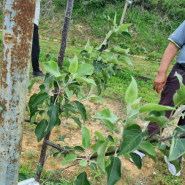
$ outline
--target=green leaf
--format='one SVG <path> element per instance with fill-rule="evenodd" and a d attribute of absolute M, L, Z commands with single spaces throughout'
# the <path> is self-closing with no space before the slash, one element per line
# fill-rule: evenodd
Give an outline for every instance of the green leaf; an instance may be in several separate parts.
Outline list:
<path fill-rule="evenodd" d="M 30 120 L 32 124 L 32 119 L 39 111 L 37 106 L 33 106 L 29 104 L 30 116 Z"/>
<path fill-rule="evenodd" d="M 103 119 L 101 120 L 102 124 L 106 125 L 111 131 L 113 131 L 115 126 L 113 123 L 108 120 Z"/>
<path fill-rule="evenodd" d="M 95 69 L 97 75 L 99 75 L 102 71 L 102 65 L 103 65 L 102 61 L 98 61 L 94 60 L 93 63 L 93 65 Z"/>
<path fill-rule="evenodd" d="M 127 31 L 128 31 L 128 27 L 129 27 L 133 24 L 124 24 L 120 26 L 119 29 L 120 32 Z"/>
<path fill-rule="evenodd" d="M 49 122 L 47 130 L 47 133 L 57 125 L 60 120 L 58 117 L 58 105 L 51 105 L 49 108 L 47 113 L 49 117 Z"/>
<path fill-rule="evenodd" d="M 0 103 L 0 112 L 3 111 L 4 108 L 3 107 L 2 103 Z"/>
<path fill-rule="evenodd" d="M 146 122 L 147 121 L 151 121 L 149 122 L 154 123 L 156 122 L 158 125 L 160 129 L 164 128 L 168 122 L 169 122 L 171 121 L 164 116 L 160 114 L 160 112 L 155 111 L 151 111 L 147 117 L 145 117 Z"/>
<path fill-rule="evenodd" d="M 119 46 L 117 46 L 113 48 L 113 51 L 119 54 L 122 54 L 127 55 L 129 53 L 130 49 L 123 49 Z"/>
<path fill-rule="evenodd" d="M 179 75 L 176 71 L 174 77 L 175 75 L 178 79 L 181 87 L 183 88 L 184 86 L 183 82 L 183 78 L 180 74 Z"/>
<path fill-rule="evenodd" d="M 83 159 L 82 159 L 79 164 L 79 165 L 83 167 L 87 166 L 87 160 Z"/>
<path fill-rule="evenodd" d="M 169 155 L 170 148 L 167 146 L 163 144 L 159 143 L 158 145 L 158 149 L 166 156 L 170 156 Z M 180 167 L 179 160 L 177 159 L 173 161 L 169 161 L 175 166 L 177 174 L 181 169 L 181 165 Z"/>
<path fill-rule="evenodd" d="M 105 141 L 101 140 L 100 140 L 96 142 L 93 147 L 93 151 L 96 152 L 97 152 L 99 148 Z"/>
<path fill-rule="evenodd" d="M 77 77 L 76 80 L 78 82 L 84 82 L 84 83 L 96 86 L 96 84 L 94 80 L 93 79 L 89 79 L 84 77 Z"/>
<path fill-rule="evenodd" d="M 37 79 L 33 79 L 29 81 L 28 88 L 28 93 L 30 93 L 33 86 Z"/>
<path fill-rule="evenodd" d="M 132 76 L 132 81 L 126 91 L 125 98 L 125 102 L 126 100 L 127 104 L 131 104 L 137 99 L 138 95 L 138 91 L 137 84 L 134 78 Z"/>
<path fill-rule="evenodd" d="M 53 154 L 53 158 L 55 159 L 60 156 L 61 152 L 57 152 Z"/>
<path fill-rule="evenodd" d="M 73 91 L 66 91 L 66 94 L 69 100 L 71 99 L 73 95 Z"/>
<path fill-rule="evenodd" d="M 142 165 L 142 161 L 140 156 L 135 153 L 131 153 L 129 154 L 133 161 L 136 165 L 138 169 L 141 169 Z"/>
<path fill-rule="evenodd" d="M 153 160 L 155 163 L 156 161 L 156 155 L 154 147 L 150 142 L 146 141 L 142 141 L 141 144 L 140 144 L 138 149 L 142 151 L 146 154 L 150 156 Z"/>
<path fill-rule="evenodd" d="M 63 108 L 69 110 L 67 111 L 72 111 L 70 112 L 75 113 L 76 109 L 75 107 L 70 104 L 64 104 Z"/>
<path fill-rule="evenodd" d="M 139 125 L 134 124 L 134 125 L 129 126 L 131 127 L 126 127 L 123 132 L 122 141 L 120 150 L 118 154 L 119 156 L 124 154 L 129 153 L 135 149 L 139 146 L 142 140 L 142 131 Z"/>
<path fill-rule="evenodd" d="M 89 51 L 83 50 L 80 52 L 80 55 L 83 57 L 89 58 L 90 56 L 91 55 L 87 52 Z"/>
<path fill-rule="evenodd" d="M 57 141 L 59 141 L 66 142 L 64 141 L 66 137 L 66 135 L 61 135 L 63 136 L 59 135 L 58 134 L 59 137 Z"/>
<path fill-rule="evenodd" d="M 84 148 L 83 148 L 80 146 L 75 146 L 74 149 L 75 150 L 79 152 L 84 152 Z"/>
<path fill-rule="evenodd" d="M 79 66 L 77 72 L 76 71 L 77 75 L 76 77 L 78 77 L 86 75 L 92 75 L 93 71 L 94 71 L 94 67 L 92 65 L 88 64 L 83 64 Z"/>
<path fill-rule="evenodd" d="M 104 70 L 102 71 L 103 77 L 103 81 L 104 79 L 105 84 L 107 84 L 110 77 L 109 76 L 108 71 Z"/>
<path fill-rule="evenodd" d="M 116 64 L 120 65 L 120 61 L 116 58 L 110 58 L 106 61 L 109 65 L 109 63 Z"/>
<path fill-rule="evenodd" d="M 74 102 L 76 106 L 84 121 L 84 123 L 87 118 L 86 110 L 84 105 L 81 103 L 77 101 L 72 101 Z"/>
<path fill-rule="evenodd" d="M 97 86 L 97 94 L 100 95 L 101 93 L 101 80 L 98 78 L 94 78 L 95 82 Z"/>
<path fill-rule="evenodd" d="M 131 108 L 134 109 L 139 109 L 140 103 L 141 98 L 136 99 L 131 105 Z"/>
<path fill-rule="evenodd" d="M 185 139 L 179 138 L 177 137 L 177 133 L 176 133 L 172 140 L 172 143 L 170 149 L 169 157 L 169 161 L 173 161 L 177 159 L 184 154 L 185 154 Z"/>
<path fill-rule="evenodd" d="M 100 52 L 101 52 L 106 49 L 107 49 L 108 46 L 107 39 L 104 39 L 103 43 L 98 47 L 95 49 Z"/>
<path fill-rule="evenodd" d="M 81 124 L 81 122 L 77 117 L 71 117 L 78 125 L 81 129 L 82 122 Z"/>
<path fill-rule="evenodd" d="M 90 53 L 91 55 L 93 48 L 91 45 L 90 47 L 90 43 L 88 39 L 86 46 L 85 45 L 85 50 L 88 51 L 89 55 Z"/>
<path fill-rule="evenodd" d="M 178 133 L 176 134 L 180 134 L 185 132 L 185 125 L 178 125 L 178 126 L 174 131 Z"/>
<path fill-rule="evenodd" d="M 85 127 L 82 127 L 82 144 L 85 149 L 88 149 L 90 147 L 91 143 L 91 138 L 89 130 Z"/>
<path fill-rule="evenodd" d="M 37 167 L 37 171 L 35 172 L 40 173 L 41 173 L 41 172 L 43 168 L 40 163 L 39 165 L 38 163 Z"/>
<path fill-rule="evenodd" d="M 171 110 L 175 110 L 175 108 L 167 106 L 160 105 L 152 103 L 149 103 L 144 105 L 140 108 L 139 112 L 141 113 L 143 112 L 158 111 L 162 111 Z"/>
<path fill-rule="evenodd" d="M 75 185 L 90 185 L 90 182 L 88 181 L 86 172 L 82 172 L 82 173 L 78 175 L 76 180 Z"/>
<path fill-rule="evenodd" d="M 122 32 L 122 33 L 117 36 L 119 36 L 125 39 L 125 38 L 128 39 L 132 39 L 131 35 L 126 31 Z"/>
<path fill-rule="evenodd" d="M 53 76 L 48 73 L 46 73 L 44 81 L 44 84 L 47 85 L 49 84 L 49 87 L 51 87 L 50 84 L 52 82 Z"/>
<path fill-rule="evenodd" d="M 181 105 L 185 104 L 185 92 L 184 94 L 185 90 L 185 86 L 181 87 L 181 89 L 177 90 L 173 97 L 174 105 L 174 107 L 179 107 Z"/>
<path fill-rule="evenodd" d="M 102 98 L 98 96 L 94 95 L 91 95 L 91 99 L 89 100 L 94 101 L 95 101 L 103 103 L 106 103 L 106 101 Z"/>
<path fill-rule="evenodd" d="M 75 74 L 77 72 L 78 66 L 78 59 L 77 55 L 75 55 L 70 64 L 69 68 L 69 72 L 73 74 Z"/>
<path fill-rule="evenodd" d="M 46 92 L 48 90 L 45 89 L 45 85 L 43 84 L 42 83 L 39 87 L 41 93 L 42 90 L 42 92 Z"/>
<path fill-rule="evenodd" d="M 108 142 L 104 142 L 99 148 L 98 150 L 98 154 L 97 161 L 98 165 L 103 172 L 105 172 L 105 154 L 107 150 L 108 144 Z"/>
<path fill-rule="evenodd" d="M 110 134 L 106 139 L 106 141 L 109 141 L 113 143 L 115 142 L 112 136 Z"/>
<path fill-rule="evenodd" d="M 49 97 L 48 94 L 49 93 L 43 92 L 42 93 L 38 93 L 33 99 L 32 102 L 30 102 L 32 106 L 36 106 L 42 104 L 43 103 L 45 99 Z"/>
<path fill-rule="evenodd" d="M 90 166 L 93 171 L 97 172 L 97 167 L 95 163 L 91 162 Z"/>
<path fill-rule="evenodd" d="M 45 70 L 52 74 L 55 78 L 60 78 L 62 75 L 61 74 L 57 63 L 52 61 L 47 61 L 49 62 L 44 62 L 44 66 Z"/>
<path fill-rule="evenodd" d="M 63 158 L 62 163 L 63 167 L 64 166 L 69 163 L 72 162 L 76 161 L 77 158 L 76 155 L 72 154 L 67 154 L 65 158 Z"/>
<path fill-rule="evenodd" d="M 116 123 L 118 119 L 116 115 L 112 113 L 111 113 L 109 109 L 105 109 L 97 113 L 94 117 L 94 118 L 103 120 L 107 120 L 114 124 Z"/>
<path fill-rule="evenodd" d="M 97 131 L 96 130 L 94 134 L 100 139 L 98 140 L 102 140 L 105 141 L 105 139 L 103 135 L 101 135 L 103 134 Z"/>
<path fill-rule="evenodd" d="M 46 133 L 46 129 L 48 125 L 48 121 L 44 119 L 43 120 L 42 119 L 36 127 L 35 132 L 35 133 L 37 137 L 38 142 L 39 142 L 45 137 Z"/>
<path fill-rule="evenodd" d="M 129 58 L 125 56 L 123 56 L 119 58 L 119 60 L 125 62 L 130 65 L 133 66 L 133 64 Z"/>
<path fill-rule="evenodd" d="M 25 177 L 27 176 L 22 173 L 19 173 L 19 180 L 21 180 L 22 181 L 28 179 Z"/>
<path fill-rule="evenodd" d="M 111 162 L 109 166 L 106 168 L 107 176 L 107 185 L 113 185 L 121 179 L 121 162 L 119 158 L 117 157 L 115 157 L 111 156 L 110 158 Z"/>

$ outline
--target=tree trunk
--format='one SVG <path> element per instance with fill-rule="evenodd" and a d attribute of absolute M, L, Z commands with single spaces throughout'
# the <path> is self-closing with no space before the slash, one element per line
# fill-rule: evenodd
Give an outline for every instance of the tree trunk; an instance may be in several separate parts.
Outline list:
<path fill-rule="evenodd" d="M 61 67 L 62 67 L 63 63 L 63 60 L 65 52 L 66 47 L 67 39 L 68 30 L 71 17 L 73 6 L 73 4 L 74 0 L 68 0 L 66 10 L 65 19 L 62 32 L 62 38 L 61 45 L 59 53 L 58 62 L 58 66 Z M 44 141 L 50 140 L 49 139 L 51 134 L 51 130 L 45 137 L 43 143 L 40 156 L 39 163 L 38 165 L 40 169 L 39 171 L 37 170 L 35 177 L 35 181 L 39 182 L 46 158 L 47 146 L 47 142 Z M 56 93 L 58 92 L 58 89 L 55 88 L 55 93 L 54 102 L 56 98 L 57 97 Z"/>
<path fill-rule="evenodd" d="M 39 161 L 38 168 L 40 168 L 42 168 L 38 170 L 37 168 L 37 171 L 35 177 L 35 181 L 39 182 L 40 180 L 41 174 L 43 170 L 44 164 L 46 159 L 47 145 L 45 142 L 45 141 L 49 140 L 51 133 L 51 131 L 45 136 L 41 150 L 40 158 Z"/>
<path fill-rule="evenodd" d="M 31 55 L 31 51 L 33 32 L 33 22 L 35 7 L 35 0 L 4 0 L 3 39 L 2 48 L 1 77 L 0 100 L 0 109 L 1 109 L 3 105 L 3 111 L 0 110 L 0 176 L 0 185 L 17 185 L 18 183 L 19 166 L 23 131 L 23 126 L 24 122 L 25 112 L 27 97 L 27 93 L 29 78 L 29 71 Z"/>
<path fill-rule="evenodd" d="M 69 28 L 70 21 L 73 8 L 74 0 L 68 0 L 67 3 L 66 11 L 65 15 L 65 19 L 62 31 L 62 39 L 59 53 L 58 60 L 58 66 L 61 67 L 62 67 L 64 58 L 65 51 L 67 43 L 68 28 Z"/>

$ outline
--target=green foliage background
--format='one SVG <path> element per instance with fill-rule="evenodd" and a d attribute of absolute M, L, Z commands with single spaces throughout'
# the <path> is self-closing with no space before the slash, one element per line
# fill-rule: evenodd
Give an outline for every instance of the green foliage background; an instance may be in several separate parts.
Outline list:
<path fill-rule="evenodd" d="M 140 0 L 132 0 L 132 4 L 128 6 L 124 23 L 133 23 L 131 30 L 132 40 L 126 42 L 126 46 L 121 46 L 124 48 L 131 47 L 131 54 L 139 54 L 147 50 L 148 53 L 154 52 L 162 54 L 164 51 L 168 43 L 167 37 L 177 28 L 184 19 L 185 0 L 146 0 L 148 1 Z M 99 38 L 103 37 L 107 31 L 106 21 L 103 15 L 108 15 L 113 18 L 116 11 L 117 15 L 117 20 L 120 21 L 125 2 L 125 0 L 74 0 L 74 8 L 72 16 L 73 23 L 76 24 L 80 23 L 89 26 L 91 30 L 92 35 Z M 53 19 L 57 19 L 57 16 L 64 16 L 67 0 L 42 0 L 41 3 L 42 19 L 46 20 Z M 0 25 L 2 25 L 2 21 L 3 17 L 2 12 L 2 8 L 3 0 L 0 0 Z M 47 23 L 45 27 L 49 28 L 48 27 Z M 42 15 L 47 14 L 44 16 Z"/>
<path fill-rule="evenodd" d="M 180 24 L 184 19 L 185 0 L 150 0 L 146 1 L 140 0 L 133 0 L 132 4 L 128 6 L 128 8 L 125 19 L 125 23 L 133 23 L 131 30 L 132 35 L 133 39 L 126 42 L 127 44 L 124 48 L 128 47 L 132 48 L 131 52 L 132 52 L 137 55 L 138 47 L 147 47 L 147 52 L 157 52 L 161 54 L 163 53 L 168 43 L 167 38 Z M 117 20 L 120 20 L 124 6 L 126 0 L 79 0 L 74 3 L 73 17 L 72 17 L 74 21 L 86 24 L 90 26 L 92 34 L 97 37 L 101 37 L 107 32 L 106 21 L 104 18 L 103 14 L 108 15 L 113 18 L 116 10 L 117 16 Z M 66 4 L 66 0 L 53 0 L 55 7 L 55 11 L 57 12 L 61 11 L 61 8 L 65 10 Z"/>

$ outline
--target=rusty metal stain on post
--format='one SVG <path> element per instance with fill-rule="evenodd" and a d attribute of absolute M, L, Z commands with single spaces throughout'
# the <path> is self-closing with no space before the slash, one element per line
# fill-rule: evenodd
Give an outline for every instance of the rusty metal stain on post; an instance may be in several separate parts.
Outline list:
<path fill-rule="evenodd" d="M 0 115 L 0 179 L 0 185 L 18 185 L 18 178 L 20 155 L 23 130 L 24 115 L 25 111 L 26 103 L 27 89 L 29 78 L 29 70 L 31 54 L 31 50 L 33 30 L 33 22 L 35 7 L 35 0 L 4 0 L 3 29 L 3 42 L 1 78 L 0 101 L 3 104 L 4 108 L 3 112 Z"/>

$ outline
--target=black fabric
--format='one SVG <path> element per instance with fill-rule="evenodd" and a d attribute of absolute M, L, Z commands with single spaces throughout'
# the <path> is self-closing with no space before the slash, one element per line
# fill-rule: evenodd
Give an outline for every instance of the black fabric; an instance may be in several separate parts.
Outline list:
<path fill-rule="evenodd" d="M 179 64 L 178 62 L 177 64 L 178 68 L 184 70 L 185 72 L 185 63 Z"/>
<path fill-rule="evenodd" d="M 39 59 L 40 49 L 39 40 L 38 27 L 35 23 L 34 25 L 33 38 L 32 47 L 32 51 L 31 55 L 32 59 L 32 63 L 33 71 L 40 71 L 39 66 Z"/>

